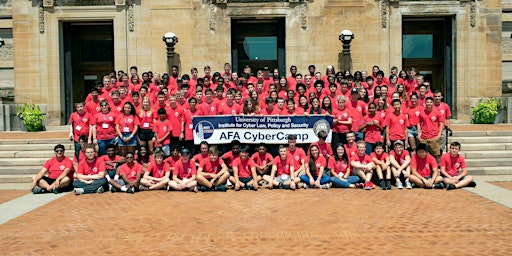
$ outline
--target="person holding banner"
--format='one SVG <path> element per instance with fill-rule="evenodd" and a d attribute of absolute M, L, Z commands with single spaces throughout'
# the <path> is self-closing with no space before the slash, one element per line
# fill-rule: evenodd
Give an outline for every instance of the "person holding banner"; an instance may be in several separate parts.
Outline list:
<path fill-rule="evenodd" d="M 226 165 L 223 160 L 219 158 L 219 149 L 215 146 L 211 146 L 208 151 L 209 157 L 208 159 L 205 159 L 201 162 L 197 171 L 198 172 L 197 179 L 198 184 L 201 185 L 200 190 L 204 192 L 208 190 L 221 191 L 226 191 L 227 189 L 225 185 L 229 177 L 229 173 Z"/>
<path fill-rule="evenodd" d="M 295 164 L 293 159 L 288 156 L 286 147 L 283 145 L 279 145 L 279 156 L 275 157 L 273 162 L 272 169 L 270 176 L 268 175 L 264 175 L 263 178 L 268 184 L 268 188 L 271 189 L 275 186 L 281 188 L 295 190 L 296 186 L 295 182 L 294 169 Z"/>

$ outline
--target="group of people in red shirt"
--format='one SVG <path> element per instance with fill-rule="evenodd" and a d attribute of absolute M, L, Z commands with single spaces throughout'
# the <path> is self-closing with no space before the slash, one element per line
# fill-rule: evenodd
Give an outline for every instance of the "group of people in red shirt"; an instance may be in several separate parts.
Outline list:
<path fill-rule="evenodd" d="M 372 173 L 376 170 L 381 188 L 390 189 L 390 175 L 406 171 L 397 164 L 407 162 L 404 157 L 400 163 L 390 150 L 401 145 L 403 152 L 427 149 L 439 162 L 445 138 L 444 127 L 448 126 L 451 115 L 449 106 L 442 102 L 442 93 L 438 91 L 431 92 L 429 83 L 412 68 L 407 72 L 393 67 L 389 78 L 375 65 L 369 75 L 366 71 L 346 71 L 336 73 L 332 66 L 328 66 L 324 75 L 317 71 L 315 65 L 310 65 L 305 75 L 298 73 L 296 66 L 290 66 L 290 77 L 281 76 L 278 69 L 271 70 L 265 68 L 252 75 L 250 66 L 246 66 L 241 73 L 233 71 L 227 62 L 223 72 L 212 73 L 208 66 L 204 68 L 204 76 L 199 76 L 197 68 L 192 68 L 190 75 L 180 75 L 177 65 L 172 67 L 169 74 L 161 75 L 146 71 L 139 77 L 137 67 L 130 68 L 130 75 L 121 71 L 107 75 L 87 97 L 84 102 L 75 103 L 76 111 L 70 117 L 70 138 L 75 141 L 76 176 L 78 184 L 78 194 L 99 191 L 108 183 L 111 189 L 131 192 L 148 189 L 214 189 L 221 190 L 228 181 L 236 188 L 244 187 L 256 189 L 263 181 L 270 188 L 275 186 L 295 188 L 300 182 L 303 187 L 359 187 L 361 179 L 365 188 L 373 188 Z M 230 162 L 223 164 L 217 148 L 201 148 L 202 156 L 217 155 L 217 163 L 202 166 L 200 160 L 177 169 L 191 172 L 174 180 L 161 166 L 148 172 L 150 161 L 131 160 L 144 151 L 160 166 L 170 158 L 175 160 L 167 166 L 172 170 L 178 158 L 187 162 L 196 151 L 193 143 L 192 116 L 227 115 L 332 115 L 333 121 L 331 144 L 325 143 L 326 134 L 319 134 L 319 142 L 308 147 L 308 159 L 305 154 L 296 155 L 293 163 L 285 162 L 285 152 L 294 151 L 294 147 L 280 147 L 276 158 L 264 160 L 267 173 L 254 176 L 251 171 L 237 177 L 232 170 L 242 168 L 251 170 L 252 163 L 236 167 Z M 104 164 L 87 164 L 80 170 L 80 162 L 94 158 L 97 162 L 110 155 L 115 159 L 103 159 Z M 126 180 L 116 167 L 121 164 L 129 166 L 130 178 Z M 343 168 L 339 171 L 330 171 L 330 178 L 325 174 L 335 166 L 333 158 Z M 109 175 L 99 175 L 103 170 L 108 171 L 110 166 L 117 170 Z M 350 159 L 362 153 L 366 156 L 355 163 Z M 92 179 L 83 177 L 85 168 L 92 172 Z M 402 173 L 402 180 L 410 187 L 409 176 Z M 238 182 L 244 176 L 252 177 L 252 182 Z M 342 170 L 351 168 L 356 175 L 346 175 Z M 208 175 L 195 175 L 198 170 L 216 174 Z M 243 144 L 242 153 L 252 151 Z M 95 184 L 104 177 L 106 184 Z M 384 157 L 390 149 L 389 161 Z M 118 156 L 112 145 L 117 145 Z M 364 144 L 364 152 L 359 151 Z M 402 186 L 397 179 L 397 187 Z"/>

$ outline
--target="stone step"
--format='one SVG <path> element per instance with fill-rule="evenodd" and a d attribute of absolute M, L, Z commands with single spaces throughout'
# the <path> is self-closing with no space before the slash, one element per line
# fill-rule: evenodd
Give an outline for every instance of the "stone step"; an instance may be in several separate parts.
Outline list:
<path fill-rule="evenodd" d="M 512 149 L 512 143 L 508 143 L 488 144 L 473 144 L 469 143 L 471 144 L 463 144 L 461 147 L 461 154 L 462 152 L 481 151 L 486 151 L 507 150 L 511 151 Z M 512 151 L 511 154 L 512 156 Z"/>
<path fill-rule="evenodd" d="M 512 131 L 453 131 L 451 138 L 452 137 L 475 137 L 494 136 L 512 136 Z"/>
<path fill-rule="evenodd" d="M 26 183 L 30 184 L 34 175 L 30 174 L 18 174 L 16 175 L 0 175 L 0 183 Z"/>
<path fill-rule="evenodd" d="M 485 143 L 489 144 L 506 143 L 512 143 L 512 136 L 502 136 L 504 137 L 496 136 L 484 136 L 480 137 L 456 137 L 458 138 L 451 137 L 449 138 L 449 142 L 457 141 L 463 145 L 468 144 L 476 144 Z"/>
<path fill-rule="evenodd" d="M 492 151 L 475 151 L 473 152 L 469 151 L 460 153 L 467 159 L 477 159 L 496 158 L 501 158 L 506 159 L 511 157 L 512 155 L 512 150 L 507 150 L 495 151 L 496 149 Z"/>
<path fill-rule="evenodd" d="M 0 151 L 0 158 L 50 158 L 55 156 L 55 153 L 52 151 L 45 150 L 47 151 Z M 71 158 L 74 154 L 74 150 L 67 150 L 65 153 L 66 156 Z"/>
<path fill-rule="evenodd" d="M 480 167 L 468 168 L 468 173 L 472 175 L 512 175 L 512 166 L 500 166 L 498 167 Z"/>
<path fill-rule="evenodd" d="M 0 145 L 7 145 L 28 144 L 46 144 L 50 145 L 63 144 L 70 144 L 74 143 L 68 139 L 64 138 L 60 138 L 56 139 L 54 138 L 52 139 L 8 139 L 0 140 Z"/>
<path fill-rule="evenodd" d="M 501 167 L 510 166 L 512 169 L 512 158 L 484 158 L 486 159 L 483 158 L 479 159 L 466 159 L 466 163 L 468 167 L 468 169 L 472 167 Z"/>
<path fill-rule="evenodd" d="M 0 166 L 4 167 L 7 166 L 40 166 L 40 167 L 49 159 L 47 158 L 10 158 L 8 159 L 4 158 L 0 158 Z"/>
<path fill-rule="evenodd" d="M 52 151 L 54 147 L 57 143 L 52 143 L 54 144 L 6 144 L 0 145 L 0 152 L 3 151 L 13 151 L 17 150 L 18 151 Z M 73 151 L 74 145 L 72 144 L 68 143 L 66 144 L 62 144 L 64 145 L 66 150 L 69 151 Z"/>
<path fill-rule="evenodd" d="M 2 168 L 0 168 L 0 175 L 16 175 L 29 174 L 33 175 L 38 173 L 41 169 L 43 165 L 37 166 L 32 166 L 20 165 L 18 166 L 6 166 Z"/>

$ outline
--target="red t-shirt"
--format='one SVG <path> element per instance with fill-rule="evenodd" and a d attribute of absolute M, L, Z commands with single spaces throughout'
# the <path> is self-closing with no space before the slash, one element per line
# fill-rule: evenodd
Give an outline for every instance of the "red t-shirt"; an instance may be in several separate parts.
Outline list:
<path fill-rule="evenodd" d="M 393 141 L 398 140 L 405 140 L 406 138 L 405 133 L 405 129 L 410 126 L 408 120 L 405 115 L 401 113 L 397 115 L 394 111 L 393 113 L 389 113 L 386 117 L 386 125 L 389 129 L 389 140 Z"/>
<path fill-rule="evenodd" d="M 422 107 L 418 105 L 414 108 L 409 108 L 407 111 L 407 115 L 409 122 L 410 126 L 415 126 L 418 124 L 419 120 L 420 113 L 423 111 L 423 107 Z"/>
<path fill-rule="evenodd" d="M 352 109 L 348 108 L 343 108 L 345 109 L 341 110 L 339 108 L 335 108 L 331 111 L 334 113 L 332 113 L 334 118 L 333 123 L 334 121 L 333 128 L 333 132 L 342 133 L 346 133 L 351 130 L 352 125 L 348 124 L 342 124 L 337 122 L 338 120 L 343 121 L 348 121 L 350 117 L 351 119 L 353 116 Z"/>
<path fill-rule="evenodd" d="M 240 155 L 234 155 L 232 151 L 228 151 L 222 155 L 222 159 L 223 159 L 225 164 L 228 166 L 232 167 L 232 162 L 240 157 Z"/>
<path fill-rule="evenodd" d="M 214 162 L 213 162 L 208 158 L 209 159 L 204 159 L 200 164 L 200 168 L 202 168 L 202 171 L 207 173 L 216 174 L 222 169 L 222 165 L 224 162 L 220 157 Z"/>
<path fill-rule="evenodd" d="M 380 129 L 375 125 L 369 125 L 364 129 L 366 129 L 365 136 L 365 142 L 374 143 L 379 142 L 383 142 L 382 134 Z M 375 114 L 376 115 L 367 115 L 363 118 L 363 122 L 366 123 L 376 121 L 382 128 L 383 124 L 383 121 L 379 115 Z"/>
<path fill-rule="evenodd" d="M 273 158 L 271 154 L 266 152 L 264 155 L 263 153 L 263 155 L 258 152 L 255 152 L 251 157 L 255 164 L 259 166 L 263 166 L 267 164 L 273 160 Z M 292 157 L 294 157 L 290 155 L 292 154 L 289 155 Z M 300 156 L 299 159 L 300 161 Z"/>
<path fill-rule="evenodd" d="M 100 101 L 95 102 L 93 101 L 89 101 L 91 102 L 87 102 L 85 106 L 85 112 L 89 113 L 91 116 L 92 117 L 96 114 L 100 112 L 101 112 Z"/>
<path fill-rule="evenodd" d="M 157 163 L 152 161 L 149 165 L 147 171 L 152 177 L 157 178 L 161 178 L 165 176 L 165 173 L 169 173 L 170 171 L 170 167 L 168 163 L 162 162 L 161 164 L 157 164 Z"/>
<path fill-rule="evenodd" d="M 203 154 L 199 153 L 199 154 L 194 155 L 192 159 L 192 161 L 198 164 L 200 164 L 204 159 L 208 159 L 209 158 L 209 154 Z"/>
<path fill-rule="evenodd" d="M 192 176 L 197 174 L 197 171 L 196 166 L 190 159 L 187 163 L 183 163 L 181 159 L 174 164 L 173 176 L 174 175 L 178 176 L 177 177 L 177 178 L 182 180 L 186 178 L 186 179 L 190 179 Z"/>
<path fill-rule="evenodd" d="M 125 174 L 128 180 L 134 182 L 132 181 L 136 181 L 138 175 L 142 173 L 142 165 L 139 164 L 134 162 L 130 167 L 128 164 L 124 164 L 120 166 L 118 170 L 119 170 L 120 175 Z"/>
<path fill-rule="evenodd" d="M 114 155 L 114 156 L 115 157 L 111 158 L 107 155 L 104 155 L 99 157 L 105 164 L 105 170 L 113 170 L 117 168 L 117 163 L 107 164 L 107 162 L 114 161 L 122 160 L 123 159 L 122 157 L 118 155 Z"/>
<path fill-rule="evenodd" d="M 313 142 L 308 149 L 308 152 L 310 152 L 311 146 L 315 145 L 318 146 L 320 152 L 320 156 L 321 155 L 325 157 L 334 155 L 333 154 L 333 151 L 331 146 L 330 144 L 325 142 L 325 143 L 320 144 L 319 142 Z"/>
<path fill-rule="evenodd" d="M 73 112 L 70 116 L 68 124 L 73 124 L 74 141 L 78 143 L 78 140 L 81 135 L 85 135 L 88 136 L 89 134 L 89 124 L 91 120 L 91 115 L 90 114 L 85 112 L 82 114 L 78 114 L 77 112 Z"/>
<path fill-rule="evenodd" d="M 252 172 L 251 170 L 254 166 L 255 168 L 255 162 L 250 158 L 245 159 L 247 160 L 243 160 L 239 157 L 234 160 L 233 159 L 232 166 L 233 168 L 236 167 L 238 168 L 238 174 L 239 178 L 247 178 L 252 177 Z"/>
<path fill-rule="evenodd" d="M 439 165 L 446 168 L 446 172 L 452 177 L 458 175 L 460 170 L 466 168 L 466 166 L 465 159 L 459 154 L 455 157 L 451 157 L 450 153 L 446 153 L 441 156 Z"/>
<path fill-rule="evenodd" d="M 386 152 L 384 152 L 380 155 L 378 155 L 374 152 L 373 151 L 370 155 L 370 156 L 372 159 L 375 158 L 380 161 L 384 161 L 385 163 L 386 159 L 386 158 L 390 157 L 389 156 Z"/>
<path fill-rule="evenodd" d="M 167 113 L 167 117 L 170 122 L 172 127 L 172 131 L 171 136 L 174 137 L 179 137 L 182 130 L 183 120 L 184 109 L 180 106 L 176 106 L 175 108 L 170 107 L 168 112 Z"/>
<path fill-rule="evenodd" d="M 139 119 L 140 129 L 149 130 L 153 130 L 153 121 L 154 121 L 153 117 L 153 113 L 152 111 L 150 115 L 149 112 L 150 111 L 143 111 L 142 117 L 140 117 L 140 113 L 138 112 L 137 112 L 139 115 Z"/>
<path fill-rule="evenodd" d="M 66 168 L 73 169 L 73 165 L 71 160 L 67 157 L 64 156 L 60 161 L 55 157 L 52 158 L 46 161 L 43 167 L 47 169 L 48 175 L 48 177 L 52 179 L 56 179 L 63 173 Z M 68 174 L 69 177 L 69 172 Z"/>
<path fill-rule="evenodd" d="M 435 158 L 431 155 L 427 153 L 427 157 L 423 159 L 418 156 L 418 154 L 416 154 L 412 156 L 411 165 L 411 169 L 415 169 L 416 170 L 418 174 L 425 178 L 429 176 L 431 176 L 432 172 L 433 169 L 437 168 L 437 164 Z"/>
<path fill-rule="evenodd" d="M 360 163 L 361 164 L 365 165 L 374 161 L 372 159 L 369 155 L 365 154 L 361 156 L 357 154 L 352 158 L 351 157 L 351 161 L 355 161 Z"/>
<path fill-rule="evenodd" d="M 311 169 L 310 170 L 311 175 L 316 176 L 318 176 L 319 172 L 321 167 L 324 167 L 324 169 L 327 165 L 327 161 L 325 157 L 321 155 L 320 155 L 315 159 L 314 160 L 316 171 L 315 171 Z M 311 156 L 308 156 L 306 160 L 306 163 L 309 163 L 311 158 Z"/>
<path fill-rule="evenodd" d="M 290 175 L 290 168 L 295 165 L 295 161 L 292 158 L 288 157 L 287 158 L 283 160 L 280 156 L 278 156 L 274 158 L 273 165 L 277 167 L 276 178 L 277 176 L 286 175 Z"/>
<path fill-rule="evenodd" d="M 127 115 L 121 114 L 123 115 L 118 115 L 116 120 L 116 124 L 119 125 L 119 129 L 121 132 L 122 133 L 130 133 L 134 131 L 135 127 L 138 127 L 139 125 L 139 118 L 135 116 L 131 115 Z"/>
<path fill-rule="evenodd" d="M 110 112 L 106 114 L 100 112 L 95 115 L 91 121 L 91 125 L 96 125 L 96 135 L 98 140 L 108 140 L 116 137 L 115 124 L 116 126 L 115 120 L 116 122 L 116 116 L 114 113 Z"/>
<path fill-rule="evenodd" d="M 212 100 L 212 102 L 211 103 L 207 103 L 205 99 L 203 99 L 203 103 L 197 105 L 196 108 L 198 109 L 200 117 L 201 116 L 212 116 L 217 115 L 220 111 L 220 105 L 216 100 Z"/>
<path fill-rule="evenodd" d="M 398 154 L 394 151 L 396 150 L 391 150 L 390 153 L 391 157 L 392 155 L 396 161 L 401 165 L 404 163 L 406 156 L 409 156 L 409 152 L 407 150 L 403 150 L 402 153 L 403 154 L 397 155 Z"/>
<path fill-rule="evenodd" d="M 346 108 L 350 108 L 353 110 L 352 113 L 352 122 L 351 131 L 358 132 L 359 128 L 363 123 L 363 116 L 367 114 L 366 106 L 364 102 L 359 100 L 355 102 L 349 101 L 345 103 L 346 107 Z"/>
<path fill-rule="evenodd" d="M 297 169 L 302 165 L 301 160 L 306 158 L 306 156 L 305 151 L 301 148 L 296 147 L 292 152 L 288 147 L 287 152 L 287 157 L 293 159 L 294 163 L 294 168 Z"/>
<path fill-rule="evenodd" d="M 158 138 L 158 139 L 162 139 L 165 134 L 167 134 L 171 129 L 172 131 L 172 126 L 169 120 L 168 121 L 167 119 L 162 122 L 161 120 L 157 120 L 154 124 L 153 131 L 157 134 Z M 165 145 L 170 144 L 170 135 L 166 137 L 162 143 L 162 145 Z"/>
<path fill-rule="evenodd" d="M 438 136 L 440 127 L 439 128 L 439 123 L 443 122 L 443 124 L 445 120 L 444 117 L 440 112 L 435 109 L 430 110 L 429 112 L 426 108 L 421 113 L 420 112 L 419 123 L 421 123 L 421 133 L 420 138 L 425 139 L 429 139 Z"/>
<path fill-rule="evenodd" d="M 445 119 L 445 120 L 451 118 L 451 112 L 450 108 L 446 103 L 442 102 L 441 103 L 437 105 L 435 103 L 433 107 L 438 110 Z"/>
<path fill-rule="evenodd" d="M 354 142 L 350 147 L 348 143 L 344 145 L 345 149 L 345 150 L 347 153 L 347 154 L 349 161 L 354 157 L 357 156 L 357 151 L 358 153 L 357 147 L 357 143 Z"/>
<path fill-rule="evenodd" d="M 341 178 L 347 171 L 349 167 L 349 163 L 346 162 L 342 160 L 341 159 L 337 161 L 334 157 L 330 157 L 328 161 L 328 167 L 331 171 L 332 172 L 338 173 L 338 174 Z"/>
<path fill-rule="evenodd" d="M 175 164 L 180 160 L 181 160 L 181 156 L 175 156 L 177 157 L 170 155 L 172 156 L 170 156 L 163 161 L 167 163 L 168 163 L 171 168 L 174 167 Z"/>
<path fill-rule="evenodd" d="M 221 103 L 221 108 L 219 112 L 219 114 L 226 115 L 237 115 L 241 113 L 242 109 L 242 107 L 238 104 L 235 102 L 232 103 L 232 105 L 228 105 L 227 101 L 226 103 Z"/>
<path fill-rule="evenodd" d="M 95 158 L 92 162 L 88 162 L 87 159 L 82 159 L 79 164 L 78 167 L 77 174 L 90 175 L 95 175 L 101 172 L 105 172 L 105 166 L 104 161 L 98 158 Z"/>

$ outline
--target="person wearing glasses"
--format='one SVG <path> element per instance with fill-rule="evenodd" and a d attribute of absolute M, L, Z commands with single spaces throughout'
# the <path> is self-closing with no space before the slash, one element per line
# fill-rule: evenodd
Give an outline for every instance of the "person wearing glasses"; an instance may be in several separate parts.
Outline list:
<path fill-rule="evenodd" d="M 122 165 L 118 168 L 119 174 L 119 179 L 111 179 L 107 178 L 112 186 L 111 191 L 112 192 L 122 191 L 128 193 L 134 193 L 139 191 L 140 181 L 142 177 L 142 165 L 141 165 L 134 161 L 134 154 L 131 152 L 126 152 L 125 157 L 126 163 Z"/>
<path fill-rule="evenodd" d="M 100 104 L 101 112 L 96 114 L 91 121 L 92 128 L 91 132 L 93 136 L 93 143 L 99 147 L 99 155 L 105 155 L 107 146 L 111 144 L 115 144 L 116 140 L 116 119 L 117 115 L 111 112 L 108 102 L 106 100 L 102 100 Z"/>
<path fill-rule="evenodd" d="M 56 194 L 63 191 L 67 191 L 71 190 L 70 184 L 73 178 L 73 166 L 72 162 L 69 158 L 65 156 L 65 147 L 61 144 L 59 144 L 54 147 L 55 157 L 52 158 L 46 161 L 39 173 L 33 178 L 30 188 L 33 194 L 38 194 L 43 193 L 52 192 Z"/>

